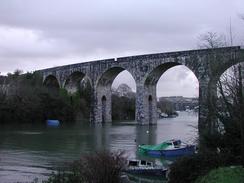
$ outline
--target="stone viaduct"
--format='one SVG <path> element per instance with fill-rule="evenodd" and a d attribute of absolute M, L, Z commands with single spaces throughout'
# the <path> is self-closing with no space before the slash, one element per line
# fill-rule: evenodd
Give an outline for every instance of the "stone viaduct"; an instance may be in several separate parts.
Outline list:
<path fill-rule="evenodd" d="M 115 59 L 108 59 L 89 62 L 85 62 L 40 70 L 43 77 L 43 81 L 46 86 L 54 86 L 67 89 L 70 93 L 76 91 L 81 80 L 87 77 L 92 87 L 91 122 L 96 123 L 111 122 L 111 86 L 113 81 L 118 74 L 124 70 L 128 70 L 134 78 L 136 83 L 136 121 L 140 124 L 154 124 L 157 122 L 156 91 L 156 85 L 160 77 L 164 72 L 173 67 L 179 65 L 183 65 L 189 68 L 195 75 L 199 82 L 199 123 L 198 121 L 199 132 L 206 130 L 212 130 L 214 127 L 214 120 L 215 102 L 215 98 L 217 95 L 217 90 L 216 83 L 220 76 L 230 67 L 236 64 L 244 61 L 244 50 L 240 46 L 235 47 L 228 47 L 213 49 L 208 49 L 184 51 L 143 55 L 135 56 L 123 57 Z"/>

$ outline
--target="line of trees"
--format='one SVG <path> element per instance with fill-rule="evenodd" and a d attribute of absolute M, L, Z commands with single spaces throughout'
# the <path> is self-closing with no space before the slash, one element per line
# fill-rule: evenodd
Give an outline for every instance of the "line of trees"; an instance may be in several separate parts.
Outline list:
<path fill-rule="evenodd" d="M 69 96 L 62 90 L 52 90 L 45 88 L 42 84 L 42 77 L 37 73 L 30 73 L 22 74 L 21 70 L 17 70 L 12 74 L 9 73 L 5 80 L 5 89 L 0 91 L 0 123 L 4 124 L 13 123 L 44 123 L 48 119 L 58 119 L 64 122 L 70 122 L 74 120 L 75 116 L 74 107 L 75 106 L 71 105 Z"/>

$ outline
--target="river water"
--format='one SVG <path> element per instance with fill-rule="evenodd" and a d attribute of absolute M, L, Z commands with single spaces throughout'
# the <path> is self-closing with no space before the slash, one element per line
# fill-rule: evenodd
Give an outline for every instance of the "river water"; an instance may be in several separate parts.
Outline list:
<path fill-rule="evenodd" d="M 36 177 L 40 181 L 46 179 L 55 168 L 65 162 L 69 162 L 79 158 L 83 153 L 97 151 L 106 149 L 114 151 L 119 150 L 125 150 L 127 156 L 131 158 L 141 158 L 137 151 L 137 146 L 140 144 L 156 144 L 168 139 L 177 138 L 182 139 L 183 141 L 192 143 L 196 140 L 197 132 L 196 126 L 197 126 L 198 117 L 196 114 L 187 112 L 180 112 L 179 116 L 175 118 L 167 118 L 158 120 L 158 124 L 153 126 L 138 126 L 134 121 L 119 122 L 103 125 L 90 125 L 83 122 L 69 126 L 61 126 L 57 128 L 52 128 L 44 126 L 33 126 L 29 125 L 22 126 L 10 125 L 0 126 L 0 183 L 27 182 L 32 182 Z"/>

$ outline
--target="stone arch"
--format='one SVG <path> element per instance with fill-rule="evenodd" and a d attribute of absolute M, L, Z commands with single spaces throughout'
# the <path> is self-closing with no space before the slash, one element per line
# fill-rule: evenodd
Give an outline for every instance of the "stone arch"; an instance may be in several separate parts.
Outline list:
<path fill-rule="evenodd" d="M 91 82 L 90 78 L 83 73 L 79 71 L 74 71 L 76 72 L 71 73 L 67 79 L 65 80 L 64 87 L 68 92 L 68 93 L 72 94 L 76 92 L 77 92 L 80 87 L 81 81 L 86 80 L 91 86 Z"/>
<path fill-rule="evenodd" d="M 217 83 L 222 75 L 223 74 L 229 69 L 234 66 L 238 65 L 239 64 L 244 64 L 244 59 L 243 61 L 235 62 L 236 63 L 232 62 L 227 62 L 223 64 L 220 64 L 220 65 L 217 71 L 213 77 L 211 79 L 213 83 Z"/>
<path fill-rule="evenodd" d="M 49 76 L 45 77 L 43 84 L 45 86 L 49 88 L 60 88 L 60 85 L 58 79 L 53 75 L 47 75 Z"/>
<path fill-rule="evenodd" d="M 168 62 L 170 63 L 164 63 L 160 65 L 155 68 L 147 75 L 146 74 L 145 81 L 145 85 L 147 86 L 152 85 L 156 85 L 158 81 L 162 74 L 168 70 L 169 69 L 175 66 L 180 65 L 181 65 L 181 64 L 173 62 Z"/>
<path fill-rule="evenodd" d="M 183 66 L 190 70 L 196 77 L 198 80 L 197 75 L 194 70 L 190 67 L 184 64 L 183 64 L 176 62 L 166 62 L 168 63 L 163 63 L 157 66 L 150 71 L 145 77 L 144 85 L 148 86 L 151 85 L 156 85 L 161 76 L 168 70 L 176 66 Z"/>
<path fill-rule="evenodd" d="M 95 114 L 97 122 L 112 122 L 112 96 L 111 87 L 114 80 L 122 71 L 126 70 L 128 70 L 124 68 L 119 66 L 117 68 L 117 66 L 108 69 L 104 71 L 96 81 L 95 84 L 95 92 L 97 104 L 97 108 Z M 103 104 L 104 100 L 101 100 L 105 98 L 104 97 L 106 98 L 106 106 L 105 104 L 106 109 L 104 109 L 104 105 Z M 104 110 L 106 114 L 104 116 Z M 128 71 L 131 75 L 132 75 L 132 74 Z M 132 76 L 133 78 L 134 80 L 134 77 Z"/>
<path fill-rule="evenodd" d="M 206 116 L 207 120 L 206 118 L 204 125 L 201 129 L 203 129 L 207 131 L 208 133 L 212 133 L 216 130 L 217 130 L 218 117 L 217 116 L 219 115 L 216 115 L 218 111 L 217 112 L 218 98 L 219 98 L 218 93 L 218 81 L 220 81 L 223 74 L 229 69 L 240 64 L 244 64 L 244 59 L 243 61 L 239 60 L 240 61 L 234 60 L 230 60 L 229 62 L 225 62 L 221 64 L 219 64 L 217 68 L 211 77 L 208 83 L 207 88 L 207 100 L 206 98 L 207 104 L 205 104 L 205 106 L 207 109 L 208 113 Z"/>
<path fill-rule="evenodd" d="M 72 104 L 73 106 L 74 102 L 78 102 L 80 108 L 78 109 L 76 109 L 76 119 L 87 119 L 92 120 L 92 108 L 91 110 L 92 104 L 92 83 L 90 78 L 82 72 L 78 71 L 73 71 L 75 72 L 71 72 L 63 83 L 63 87 L 67 92 L 69 96 L 71 104 Z"/>
<path fill-rule="evenodd" d="M 195 77 L 197 78 L 195 73 L 190 68 L 183 64 L 176 62 L 166 62 L 168 63 L 163 63 L 159 65 L 154 68 L 145 76 L 144 81 L 143 88 L 144 86 L 144 104 L 143 104 L 145 108 L 144 111 L 144 123 L 154 124 L 156 123 L 158 118 L 157 109 L 157 96 L 156 87 L 159 80 L 162 75 L 168 70 L 176 66 L 180 66 L 181 65 L 185 67 L 194 73 Z"/>
<path fill-rule="evenodd" d="M 127 69 L 120 67 L 113 67 L 106 70 L 106 71 L 102 73 L 102 74 L 99 78 L 96 83 L 96 87 L 98 88 L 99 87 L 111 87 L 112 84 L 114 80 L 120 72 L 121 72 Z"/>

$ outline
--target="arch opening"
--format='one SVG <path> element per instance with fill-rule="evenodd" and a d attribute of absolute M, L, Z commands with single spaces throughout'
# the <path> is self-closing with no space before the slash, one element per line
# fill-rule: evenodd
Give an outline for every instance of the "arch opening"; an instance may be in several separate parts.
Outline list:
<path fill-rule="evenodd" d="M 244 141 L 244 128 L 243 123 L 244 113 L 243 115 L 244 107 L 244 63 L 242 62 L 228 68 L 223 73 L 217 80 L 217 97 L 215 117 L 216 119 L 215 129 L 218 133 L 219 137 L 219 142 L 224 145 L 222 146 L 226 149 L 231 153 L 239 156 L 243 153 Z"/>
<path fill-rule="evenodd" d="M 79 119 L 83 118 L 86 119 L 90 119 L 91 112 L 92 92 L 92 86 L 90 80 L 87 76 L 84 76 L 82 80 L 80 80 L 78 88 L 78 91 L 72 96 L 77 96 L 75 97 L 79 98 L 80 104 L 80 110 L 79 114 L 81 114 L 81 118 Z"/>
<path fill-rule="evenodd" d="M 170 119 L 174 118 L 173 122 L 178 120 L 177 119 L 183 120 L 183 124 L 184 122 L 187 127 L 190 120 L 190 123 L 197 128 L 198 124 L 198 112 L 199 106 L 198 101 L 199 89 L 199 85 L 198 80 L 192 71 L 188 67 L 181 65 L 177 63 L 165 63 L 157 67 L 149 74 L 145 80 L 145 85 L 144 85 L 147 95 L 147 104 L 148 116 L 148 120 L 152 125 L 157 120 L 159 124 L 163 120 L 168 121 L 170 117 Z M 185 129 L 189 129 L 186 133 L 194 130 L 187 128 Z M 197 134 L 194 132 L 194 136 Z"/>
<path fill-rule="evenodd" d="M 177 63 L 173 63 L 169 62 L 171 63 L 167 63 L 160 65 L 153 70 L 147 77 L 145 83 L 146 86 L 155 85 L 159 82 L 158 81 L 163 74 L 165 72 L 169 69 L 175 66 L 179 65 L 181 65 Z"/>
<path fill-rule="evenodd" d="M 222 92 L 229 92 L 225 94 L 228 95 L 230 95 L 231 89 L 229 88 L 228 90 L 228 87 L 233 87 L 238 85 L 239 80 L 244 78 L 244 61 L 236 64 L 221 68 L 220 70 L 212 80 L 213 80 L 212 82 L 216 84 L 218 89 L 218 96 L 222 94 L 220 92 L 221 88 L 219 87 L 224 87 Z M 222 86 L 219 85 L 222 84 Z M 240 77 L 242 78 L 239 78 Z"/>
<path fill-rule="evenodd" d="M 81 72 L 77 71 L 75 72 L 74 72 L 67 78 L 65 82 L 64 87 L 68 92 L 68 93 L 73 94 L 79 90 L 80 84 L 83 79 L 85 76 L 85 74 Z"/>
<path fill-rule="evenodd" d="M 112 120 L 115 121 L 122 121 L 126 120 L 133 121 L 135 120 L 135 115 L 136 107 L 135 102 L 136 104 L 136 83 L 132 75 L 126 70 L 125 70 L 120 73 L 117 76 L 114 80 L 112 84 Z"/>
<path fill-rule="evenodd" d="M 59 83 L 56 77 L 52 75 L 50 75 L 46 77 L 43 83 L 43 85 L 47 87 L 47 88 L 54 89 L 59 89 L 60 87 Z"/>
<path fill-rule="evenodd" d="M 237 135 L 239 132 L 240 126 L 238 125 L 243 117 L 242 114 L 244 110 L 242 106 L 244 106 L 242 104 L 244 101 L 244 64 L 243 62 L 232 66 L 227 69 L 223 72 L 221 76 L 219 76 L 216 83 L 217 89 L 217 102 L 216 106 L 217 122 L 217 127 L 218 131 L 223 132 L 231 133 L 232 129 L 236 129 Z"/>
<path fill-rule="evenodd" d="M 157 80 L 156 86 L 157 88 L 157 97 L 166 96 L 177 96 L 181 95 L 185 97 L 193 97 L 197 98 L 199 95 L 199 83 L 197 78 L 193 72 L 187 67 L 183 65 L 178 64 L 170 67 L 163 71 Z M 162 87 L 159 86 L 162 85 Z"/>
<path fill-rule="evenodd" d="M 125 70 L 124 68 L 120 67 L 115 67 L 111 68 L 104 72 L 102 75 L 99 79 L 97 83 L 97 87 L 106 87 L 110 88 L 114 80 L 117 76 L 118 74 L 124 70 Z"/>
<path fill-rule="evenodd" d="M 75 71 L 67 78 L 64 84 L 64 88 L 67 92 L 68 95 L 70 99 L 70 103 L 72 106 L 75 113 L 76 122 L 77 121 L 82 121 L 82 122 L 87 120 L 90 119 L 91 109 L 92 86 L 91 83 L 90 78 L 83 73 L 79 71 Z"/>
<path fill-rule="evenodd" d="M 157 93 L 158 104 L 165 114 L 170 115 L 174 115 L 176 111 L 194 111 L 198 112 L 198 104 L 199 88 L 199 84 L 198 80 L 194 74 L 190 69 L 185 66 L 181 65 L 177 65 L 167 69 L 160 77 L 157 83 L 157 89 L 156 93 Z"/>
<path fill-rule="evenodd" d="M 101 100 L 104 95 L 106 98 L 106 122 L 118 121 L 125 120 L 130 120 L 131 118 L 135 119 L 135 93 L 133 89 L 135 88 L 135 81 L 132 76 L 128 71 L 121 67 L 114 67 L 109 69 L 105 72 L 103 74 L 99 79 L 97 83 L 97 87 L 96 89 L 97 93 L 98 101 L 101 101 L 101 104 L 97 104 L 103 106 Z"/>

